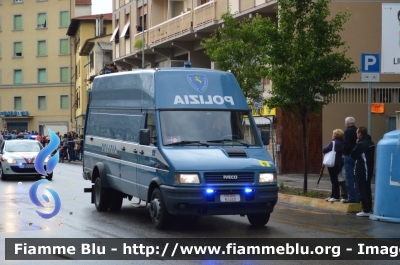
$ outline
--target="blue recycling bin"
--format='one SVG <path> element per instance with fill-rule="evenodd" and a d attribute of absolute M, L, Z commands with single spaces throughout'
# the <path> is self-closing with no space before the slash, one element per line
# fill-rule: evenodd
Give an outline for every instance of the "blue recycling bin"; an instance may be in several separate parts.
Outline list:
<path fill-rule="evenodd" d="M 375 187 L 375 194 L 373 215 L 370 215 L 370 219 L 380 221 L 400 223 L 400 130 L 396 130 L 385 134 L 383 138 L 379 141 L 377 149 L 376 164 Z"/>

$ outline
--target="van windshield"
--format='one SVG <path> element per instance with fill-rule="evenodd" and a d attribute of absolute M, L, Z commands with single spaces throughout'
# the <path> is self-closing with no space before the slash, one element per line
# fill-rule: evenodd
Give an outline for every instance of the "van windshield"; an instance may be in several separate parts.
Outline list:
<path fill-rule="evenodd" d="M 199 111 L 178 110 L 174 111 L 160 111 L 161 136 L 163 145 L 213 145 L 246 146 L 259 146 L 260 142 L 255 130 L 255 125 L 248 120 L 249 112 L 245 111 Z"/>

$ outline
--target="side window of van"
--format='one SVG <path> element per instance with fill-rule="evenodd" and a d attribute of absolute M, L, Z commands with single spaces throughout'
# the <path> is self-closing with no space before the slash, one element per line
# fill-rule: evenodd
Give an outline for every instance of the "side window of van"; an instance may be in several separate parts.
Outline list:
<path fill-rule="evenodd" d="M 87 125 L 87 134 L 91 135 L 119 140 L 135 142 L 139 142 L 139 130 L 142 118 L 142 114 L 136 115 L 115 114 L 111 113 L 90 113 Z"/>

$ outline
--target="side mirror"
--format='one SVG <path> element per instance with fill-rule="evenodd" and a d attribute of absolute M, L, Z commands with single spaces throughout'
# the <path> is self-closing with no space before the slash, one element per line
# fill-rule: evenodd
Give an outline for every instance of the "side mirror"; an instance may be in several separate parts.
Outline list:
<path fill-rule="evenodd" d="M 139 144 L 142 145 L 150 145 L 150 130 L 148 129 L 142 129 L 140 130 L 139 139 Z"/>
<path fill-rule="evenodd" d="M 270 131 L 268 130 L 261 130 L 261 137 L 264 144 L 265 145 L 269 145 L 270 139 Z"/>

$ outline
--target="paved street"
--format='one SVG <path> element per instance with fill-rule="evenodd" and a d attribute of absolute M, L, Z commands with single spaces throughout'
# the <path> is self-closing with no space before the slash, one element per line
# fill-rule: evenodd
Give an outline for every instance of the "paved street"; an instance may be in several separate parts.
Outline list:
<path fill-rule="evenodd" d="M 357 218 L 352 214 L 345 214 L 314 209 L 282 203 L 278 203 L 267 226 L 260 229 L 256 229 L 250 226 L 246 218 L 238 216 L 216 216 L 196 218 L 177 218 L 169 230 L 156 230 L 150 220 L 148 209 L 140 209 L 130 206 L 130 202 L 126 199 L 120 213 L 101 213 L 96 211 L 94 205 L 90 203 L 90 193 L 83 193 L 83 188 L 90 188 L 90 182 L 82 179 L 81 175 L 82 165 L 65 163 L 57 165 L 52 182 L 49 186 L 59 194 L 62 203 L 61 210 L 53 219 L 43 219 L 36 214 L 35 210 L 40 210 L 29 199 L 29 189 L 36 179 L 32 178 L 21 178 L 17 180 L 0 181 L 0 204 L 2 211 L 0 218 L 0 233 L 2 238 L 170 238 L 224 238 L 335 238 L 376 237 L 391 238 L 400 237 L 400 232 L 398 224 L 373 221 L 366 218 Z M 7 261 L 7 264 L 54 264 L 50 261 Z M 0 240 L 0 263 L 4 263 L 5 255 L 4 250 L 5 240 Z M 73 264 L 106 264 L 110 261 L 77 261 Z M 148 264 L 166 263 L 171 264 L 188 264 L 187 262 L 167 261 L 149 261 Z M 263 264 L 266 262 L 254 261 L 245 263 L 229 261 L 229 264 Z M 276 260 L 276 264 L 298 264 L 292 261 L 283 262 Z M 208 264 L 210 263 L 191 260 L 190 264 Z M 132 264 L 132 262 L 118 261 L 118 264 Z M 387 264 L 387 261 L 381 263 L 374 261 L 374 264 Z M 223 262 L 215 262 L 214 264 L 228 264 Z M 143 264 L 142 260 L 135 264 Z M 310 264 L 309 260 L 303 264 Z M 73 261 L 67 261 L 69 265 Z"/>

